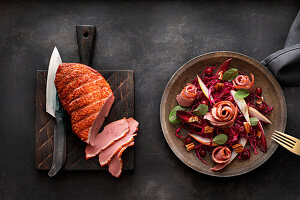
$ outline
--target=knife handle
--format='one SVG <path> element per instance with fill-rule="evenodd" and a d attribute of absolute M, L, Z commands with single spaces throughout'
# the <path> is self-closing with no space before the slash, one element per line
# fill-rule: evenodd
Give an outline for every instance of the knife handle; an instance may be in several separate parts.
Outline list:
<path fill-rule="evenodd" d="M 78 25 L 80 26 L 76 26 L 76 30 L 78 47 L 79 55 L 80 59 L 80 63 L 90 66 L 94 51 L 94 47 L 96 35 L 96 27 L 92 25 Z"/>
<path fill-rule="evenodd" d="M 54 129 L 54 139 L 53 158 L 52 165 L 49 172 L 48 171 L 48 176 L 52 177 L 61 169 L 65 162 L 66 154 L 66 127 L 64 119 L 61 117 L 56 117 L 56 123 Z"/>

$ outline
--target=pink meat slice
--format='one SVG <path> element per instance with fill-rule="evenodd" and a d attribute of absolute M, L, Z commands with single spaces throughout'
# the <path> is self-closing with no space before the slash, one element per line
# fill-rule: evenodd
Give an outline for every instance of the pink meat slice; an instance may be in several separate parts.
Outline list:
<path fill-rule="evenodd" d="M 107 148 L 115 142 L 125 136 L 129 131 L 129 124 L 127 120 L 128 119 L 123 118 L 123 119 L 113 122 L 105 126 L 103 131 L 96 136 L 93 142 L 94 145 L 88 144 L 86 147 L 85 151 L 86 155 L 86 159 L 93 157 L 97 155 L 103 150 Z"/>
<path fill-rule="evenodd" d="M 137 131 L 137 128 L 139 124 L 137 121 L 132 118 L 130 118 L 128 119 L 129 127 L 129 131 L 125 136 L 120 139 L 116 141 L 111 145 L 107 148 L 101 151 L 101 152 L 99 155 L 99 162 L 102 167 L 108 164 L 115 155 L 125 146 L 133 141 L 134 141 L 134 136 L 136 136 L 135 132 Z"/>
<path fill-rule="evenodd" d="M 127 147 L 135 145 L 134 144 L 134 142 L 132 142 L 123 147 L 121 149 L 112 159 L 109 163 L 108 165 L 109 169 L 109 172 L 114 176 L 118 178 L 120 177 L 122 171 L 123 165 L 122 159 L 121 158 L 122 154 L 126 149 Z"/>

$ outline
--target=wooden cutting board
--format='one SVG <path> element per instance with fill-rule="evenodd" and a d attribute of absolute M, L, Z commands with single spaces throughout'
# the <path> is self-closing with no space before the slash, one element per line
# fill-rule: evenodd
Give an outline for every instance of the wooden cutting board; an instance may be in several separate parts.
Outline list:
<path fill-rule="evenodd" d="M 36 144 L 36 169 L 43 170 L 49 170 L 52 163 L 54 126 L 55 124 L 55 119 L 46 112 L 46 93 L 47 71 L 37 71 L 36 94 L 36 132 L 35 136 Z M 132 70 L 119 70 L 115 71 L 99 71 L 110 85 L 115 97 L 115 100 L 109 114 L 102 127 L 109 123 L 124 117 L 128 118 L 130 117 L 134 117 L 134 75 Z M 86 144 L 79 139 L 71 130 L 70 118 L 68 116 L 67 121 L 67 144 L 66 161 L 63 170 L 107 170 L 107 167 L 101 168 L 98 162 L 98 157 L 87 160 L 85 158 L 85 148 Z M 123 170 L 132 170 L 134 167 L 134 147 L 130 147 L 123 153 L 122 158 L 124 165 Z"/>

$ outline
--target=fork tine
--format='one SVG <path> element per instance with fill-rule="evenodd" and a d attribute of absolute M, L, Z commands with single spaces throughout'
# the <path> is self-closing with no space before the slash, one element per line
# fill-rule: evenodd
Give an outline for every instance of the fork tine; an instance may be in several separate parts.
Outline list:
<path fill-rule="evenodd" d="M 284 136 L 292 141 L 296 143 L 298 139 L 296 138 L 281 132 L 276 130 L 273 130 L 278 134 Z"/>
<path fill-rule="evenodd" d="M 291 145 L 292 146 L 294 146 L 296 142 L 293 141 L 279 134 L 275 133 L 273 133 L 273 135 L 278 137 L 279 138 L 280 138 L 286 142 L 287 143 Z"/>
<path fill-rule="evenodd" d="M 276 138 L 273 136 L 271 136 L 272 139 L 279 144 L 290 151 L 291 151 L 294 149 L 292 148 L 284 143 L 285 142 L 281 142 L 281 139 Z"/>

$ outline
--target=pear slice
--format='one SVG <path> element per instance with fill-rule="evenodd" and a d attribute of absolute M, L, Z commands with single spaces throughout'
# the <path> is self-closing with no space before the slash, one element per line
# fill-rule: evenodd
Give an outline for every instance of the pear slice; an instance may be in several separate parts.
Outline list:
<path fill-rule="evenodd" d="M 209 97 L 209 91 L 208 93 L 209 90 L 208 89 L 199 76 L 197 75 L 198 82 L 200 86 L 200 87 L 204 94 L 209 100 L 214 101 L 212 96 Z"/>
<path fill-rule="evenodd" d="M 254 108 L 252 107 L 248 107 L 249 113 L 251 116 L 255 117 L 260 120 L 266 123 L 272 124 L 271 121 L 258 111 Z"/>
<path fill-rule="evenodd" d="M 190 136 L 199 142 L 205 145 L 209 146 L 210 144 L 210 139 L 209 138 L 205 138 L 199 135 L 195 134 L 189 133 Z M 219 144 L 213 143 L 212 142 L 212 146 L 216 146 Z"/>
<path fill-rule="evenodd" d="M 232 96 L 234 99 L 240 110 L 244 116 L 247 122 L 250 124 L 250 118 L 249 116 L 248 107 L 245 100 L 243 99 L 239 99 L 235 97 L 235 95 L 236 91 L 232 90 L 230 91 Z"/>

